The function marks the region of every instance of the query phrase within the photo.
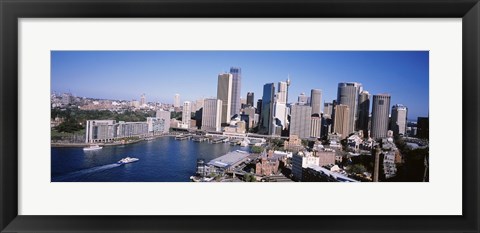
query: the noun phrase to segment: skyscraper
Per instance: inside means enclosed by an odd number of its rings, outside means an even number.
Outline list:
[[[406,135],[407,121],[407,116],[408,110],[406,106],[399,104],[397,104],[392,106],[391,119],[391,127],[390,127],[393,132],[395,136],[402,135]]]
[[[298,103],[299,105],[303,105],[307,104],[308,100],[308,96],[305,95],[305,93],[301,93],[298,97]]]
[[[222,107],[222,101],[218,99],[212,98],[210,99],[206,99],[204,100],[204,104],[202,118],[202,130],[211,131],[217,131],[217,132],[221,131],[221,127]]]
[[[373,96],[372,110],[371,129],[371,137],[375,139],[383,138],[387,136],[388,126],[389,120],[390,100],[391,98],[389,94],[378,94]]]
[[[222,102],[222,112],[221,123],[229,123],[230,121],[231,111],[232,95],[233,77],[232,74],[227,73],[223,73],[218,75],[217,95],[217,99],[221,100]]]
[[[278,84],[278,91],[275,95],[273,107],[273,118],[276,120],[271,123],[275,124],[270,127],[269,134],[273,134],[272,129],[272,128],[280,126],[282,130],[286,128],[287,122],[287,108],[286,104],[288,92],[287,94],[287,83],[282,81],[281,80]],[[279,135],[282,132],[277,132],[275,133]]]
[[[312,89],[311,92],[311,100],[310,104],[312,108],[312,114],[321,114],[321,103],[322,93],[320,89]]]
[[[324,108],[323,113],[325,117],[332,117],[333,113],[333,104],[331,103],[324,103]]]
[[[350,133],[354,132],[355,126],[355,122],[358,116],[357,107],[358,109],[358,101],[359,93],[363,90],[361,83],[350,82],[345,83],[338,83],[337,99],[337,103],[341,105],[347,105],[349,109],[348,127],[347,131],[350,135]]]
[[[179,108],[180,106],[180,96],[179,94],[175,94],[174,99],[174,106],[175,108]]]
[[[311,106],[305,105],[300,105],[296,104],[298,105],[292,105],[291,108],[291,114],[290,131],[290,135],[296,135],[300,138],[309,138],[310,136],[311,122],[311,110],[312,110]]]
[[[230,116],[232,116],[236,114],[240,114],[241,104],[240,98],[241,94],[241,68],[237,67],[231,67],[230,69],[230,73],[232,76],[232,98],[231,103]]]
[[[247,95],[247,100],[246,104],[251,107],[254,107],[254,93],[252,92],[248,92]]]
[[[349,133],[348,128],[349,130],[349,124],[350,110],[348,106],[339,104],[335,106],[334,127],[333,131],[338,134],[341,134],[341,138],[343,138],[343,139],[348,137]]]
[[[191,102],[187,101],[186,100],[183,104],[182,117],[182,122],[183,128],[190,128],[191,112]]]
[[[368,137],[368,129],[369,131],[368,125],[369,119],[370,101],[370,97],[369,92],[365,91],[363,91],[359,94],[358,109],[358,110],[357,130],[362,130],[363,132],[364,137]]]
[[[287,82],[279,81],[281,82],[278,82],[277,102],[284,103],[286,104],[287,100],[287,94],[288,96],[287,89]]]
[[[261,115],[261,124],[258,130],[262,133],[267,133],[270,131],[269,129],[272,123],[273,115],[273,108],[275,89],[274,83],[268,83],[264,85],[263,92],[262,102]]]
[[[256,112],[257,114],[261,115],[262,105],[262,99],[258,99],[257,101]]]
[[[317,138],[321,137],[322,119],[318,114],[312,114],[311,121],[311,125],[310,136],[316,138]]]

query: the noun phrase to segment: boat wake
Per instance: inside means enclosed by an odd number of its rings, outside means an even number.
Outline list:
[[[115,164],[111,164],[100,166],[94,167],[73,172],[63,175],[56,177],[52,177],[52,182],[60,182],[64,181],[67,182],[74,181],[78,181],[78,179],[82,177],[90,174],[99,172],[121,166],[123,164],[113,163]]]

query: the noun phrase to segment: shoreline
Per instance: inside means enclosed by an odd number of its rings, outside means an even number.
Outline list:
[[[106,147],[115,146],[127,145],[137,143],[143,141],[149,141],[145,138],[141,138],[143,139],[134,140],[123,143],[75,143],[52,143],[51,141],[51,147],[60,148],[80,148],[87,147],[93,144]],[[157,135],[148,138],[158,139],[156,138],[176,136],[174,135]]]

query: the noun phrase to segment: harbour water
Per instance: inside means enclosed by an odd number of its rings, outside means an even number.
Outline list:
[[[51,174],[52,182],[190,182],[189,177],[195,175],[197,159],[203,159],[207,162],[213,159],[221,156],[233,150],[249,150],[246,147],[232,146],[227,143],[212,144],[205,142],[196,142],[189,140],[178,141],[171,137],[163,137],[152,140],[127,145],[104,147],[100,150],[90,151],[85,151],[81,148],[51,148]],[[126,156],[138,158],[141,160],[133,163],[121,165],[115,163]]]

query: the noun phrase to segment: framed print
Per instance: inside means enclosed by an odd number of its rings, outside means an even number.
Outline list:
[[[334,1],[161,1],[1,1],[1,57],[0,232],[141,232],[279,231],[318,232],[429,231],[478,232],[478,107],[479,1]]]

